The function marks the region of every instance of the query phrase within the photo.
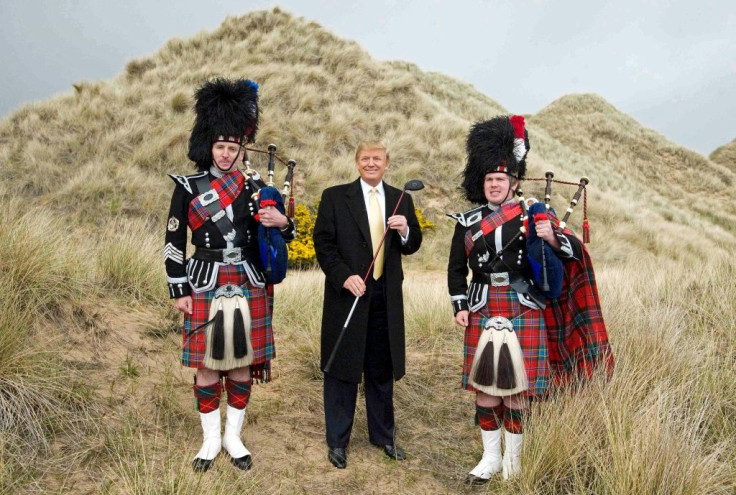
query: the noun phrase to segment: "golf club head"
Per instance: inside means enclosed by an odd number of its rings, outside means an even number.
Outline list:
[[[423,182],[421,180],[417,179],[412,179],[414,180],[409,180],[404,186],[404,190],[413,191],[417,191],[422,189],[425,187]]]

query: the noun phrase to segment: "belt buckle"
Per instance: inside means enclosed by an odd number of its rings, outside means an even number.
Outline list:
[[[492,282],[498,284],[503,284],[508,282],[508,278],[507,275],[503,274],[497,274],[492,277]]]
[[[198,198],[202,206],[206,206],[210,204],[219,199],[219,195],[217,194],[215,190],[210,190],[200,194]]]
[[[223,262],[230,264],[236,263],[242,261],[242,251],[240,247],[236,247],[232,248],[223,249],[222,252]]]

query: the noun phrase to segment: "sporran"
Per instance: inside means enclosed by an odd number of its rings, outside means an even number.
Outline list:
[[[206,349],[203,361],[204,368],[215,370],[229,370],[249,366],[253,362],[254,352],[251,340],[251,323],[249,306],[241,287],[234,285],[228,284],[217,289],[210,306],[209,322],[206,327]]]
[[[469,376],[471,385],[476,389],[486,394],[494,396],[509,396],[517,394],[528,389],[528,381],[524,365],[523,354],[511,321],[504,317],[498,316],[487,319],[479,340],[474,357]]]

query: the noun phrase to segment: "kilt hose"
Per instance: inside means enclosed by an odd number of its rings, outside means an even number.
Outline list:
[[[549,388],[551,372],[546,330],[542,311],[529,308],[520,304],[517,294],[509,285],[501,287],[490,287],[488,300],[484,308],[477,312],[470,312],[469,325],[465,328],[463,369],[462,378],[462,388],[471,391],[477,391],[470,383],[469,375],[480,336],[488,319],[495,316],[502,316],[508,318],[512,324],[522,350],[524,363],[529,384],[529,388],[522,393],[528,397],[546,397]]]
[[[219,269],[216,288],[230,283],[241,287],[249,305],[251,321],[251,339],[254,352],[254,360],[251,366],[251,375],[256,382],[270,382],[270,362],[275,356],[275,350],[272,326],[273,296],[273,285],[268,285],[264,288],[253,287],[243,265],[223,265]],[[185,316],[183,328],[183,341],[181,363],[185,366],[193,368],[203,368],[203,360],[206,344],[206,327],[197,328],[206,323],[209,319],[210,305],[215,293],[215,289],[197,293],[192,293],[192,314]]]

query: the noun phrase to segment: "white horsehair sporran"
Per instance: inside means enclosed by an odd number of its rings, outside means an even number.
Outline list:
[[[528,382],[524,365],[523,354],[511,321],[504,317],[497,316],[489,318],[486,322],[477,346],[470,373],[470,384],[476,389],[486,394],[494,396],[508,396],[520,393],[528,389]]]
[[[247,300],[243,295],[242,287],[230,284],[217,288],[210,306],[209,317],[209,322],[206,326],[206,348],[203,363],[204,367],[214,370],[230,370],[248,366],[253,363],[254,355],[251,339],[251,325],[250,312]],[[235,322],[237,317],[242,324]]]

